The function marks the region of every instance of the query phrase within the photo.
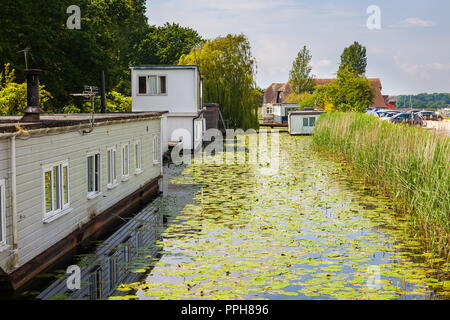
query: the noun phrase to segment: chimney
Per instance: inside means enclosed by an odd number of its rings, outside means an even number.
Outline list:
[[[26,69],[25,73],[27,80],[27,107],[22,111],[24,114],[21,120],[23,122],[40,122],[40,114],[44,112],[40,107],[39,94],[39,76],[42,71],[38,69]]]

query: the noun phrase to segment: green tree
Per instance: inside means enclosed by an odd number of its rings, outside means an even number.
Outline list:
[[[351,46],[345,48],[341,56],[340,70],[347,69],[359,75],[364,75],[366,71],[367,63],[366,48],[357,42],[354,42]]]
[[[206,42],[199,48],[192,49],[190,53],[181,57],[179,63],[181,65],[199,65],[204,79],[204,101],[207,103],[218,103],[225,118],[233,128],[240,128],[245,130],[258,127],[258,109],[260,106],[260,93],[256,88],[254,77],[256,73],[256,60],[252,57],[250,43],[244,34],[239,35],[228,35],[225,37],[219,37],[214,40]]]
[[[136,52],[132,62],[135,64],[177,64],[181,56],[190,52],[192,48],[201,43],[202,39],[195,30],[188,28],[184,28],[177,24],[166,23],[164,26],[159,27],[149,26],[148,31],[140,43],[135,44],[134,51]]]
[[[342,69],[338,71],[337,80],[327,85],[321,86],[319,90],[316,92],[317,96],[322,95],[325,101],[331,103],[333,107],[333,111],[352,112],[362,112],[373,103],[374,93],[369,80],[347,69]]]
[[[310,64],[312,56],[306,46],[305,45],[301,51],[298,54],[293,63],[289,78],[290,85],[294,93],[299,94],[312,91],[314,88],[314,82],[313,77],[311,74],[312,68]]]
[[[9,64],[4,65],[4,71],[0,75],[0,115],[14,115],[21,114],[23,109],[27,108],[27,84],[23,83],[19,84],[15,82],[15,70],[10,70]],[[44,111],[48,110],[48,103],[52,98],[51,94],[45,90],[45,86],[41,85],[40,88],[40,101],[41,107]]]
[[[88,0],[77,3],[81,9],[81,30],[69,30],[65,24],[69,16],[66,12],[66,8],[75,3],[71,0],[56,0],[52,1],[38,0],[31,1],[25,0],[6,0],[0,2],[0,65],[10,62],[17,71],[17,76],[19,84],[24,81],[23,71],[25,67],[23,54],[17,52],[31,46],[31,54],[29,58],[29,67],[37,67],[44,70],[40,80],[53,94],[55,98],[51,107],[54,112],[62,111],[62,107],[72,102],[69,93],[82,91],[84,85],[99,85],[99,75],[101,70],[105,70],[108,90],[118,90],[124,94],[130,94],[130,70],[128,69],[135,42],[139,40],[148,26],[145,14],[145,0]]]

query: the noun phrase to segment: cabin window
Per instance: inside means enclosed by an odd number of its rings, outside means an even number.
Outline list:
[[[102,299],[102,294],[101,277],[102,273],[100,268],[90,274],[89,279],[89,285],[90,299],[93,300],[98,300]]]
[[[267,107],[266,113],[269,114],[273,114],[273,108],[271,107]]]
[[[6,213],[5,194],[5,182],[4,180],[0,180],[0,246],[4,246],[6,243]]]
[[[138,79],[139,85],[139,89],[138,89],[139,94],[147,94],[147,81],[145,76],[143,77],[139,77],[139,81]]]
[[[118,279],[118,270],[117,257],[111,255],[109,259],[109,285],[110,291],[112,291],[117,288],[116,287]]]
[[[160,78],[159,76],[160,88],[160,92],[158,93],[162,94],[166,94],[167,93],[166,86],[166,76],[161,76]]]
[[[100,154],[98,153],[87,157],[89,158],[87,159],[88,179],[88,194],[89,196],[93,196],[99,193],[100,191]]]
[[[129,161],[129,153],[130,155],[129,148],[129,143],[122,145],[122,175],[123,179],[125,179],[129,177],[129,166],[130,168]]]
[[[116,150],[115,148],[112,148],[108,149],[108,186],[111,187],[117,184],[117,171]]]
[[[134,147],[135,159],[135,163],[136,173],[138,173],[142,172],[142,151],[141,142],[139,141],[135,143]]]
[[[153,160],[154,164],[159,164],[160,160],[160,156],[159,153],[160,149],[159,142],[159,138],[158,136],[154,136],[153,141]]]
[[[69,193],[69,173],[68,162],[65,162],[55,165],[44,168],[44,194],[45,214],[45,218],[48,218],[68,208],[70,204]]]
[[[308,127],[309,125],[309,119],[307,118],[303,118],[303,127]]]
[[[149,93],[150,95],[154,95],[158,94],[157,77],[158,76],[149,76],[148,79],[149,89]]]
[[[311,117],[309,120],[309,126],[311,127],[315,127],[316,119],[315,117]]]
[[[282,92],[280,91],[278,91],[277,94],[277,103],[281,103],[282,101],[281,96]]]
[[[149,76],[138,76],[138,95],[163,95],[167,94],[167,76],[162,76],[153,75]]]

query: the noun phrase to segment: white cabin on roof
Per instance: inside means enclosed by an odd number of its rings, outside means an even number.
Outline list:
[[[202,79],[200,70],[198,66],[168,66],[157,65],[153,66],[131,66],[132,84],[132,112],[167,111],[169,112],[163,116],[163,152],[167,151],[169,143],[174,142],[183,142],[183,149],[196,149],[200,147],[202,143],[205,124],[203,117]]]

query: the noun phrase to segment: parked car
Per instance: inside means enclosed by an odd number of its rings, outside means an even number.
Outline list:
[[[422,126],[426,125],[423,119],[419,114],[415,114],[411,112],[412,113],[401,113],[396,115],[389,119],[390,122],[395,123],[402,123],[410,125],[415,125]]]
[[[388,111],[383,114],[384,115],[380,117],[382,121],[383,120],[386,121],[398,114],[402,113],[401,111],[393,110],[389,111]]]
[[[433,111],[423,111],[420,113],[422,117],[426,120],[439,121],[443,121],[443,116]]]

